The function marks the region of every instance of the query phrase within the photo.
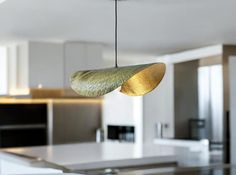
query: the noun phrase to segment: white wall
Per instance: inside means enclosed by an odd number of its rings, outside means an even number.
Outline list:
[[[135,142],[140,145],[143,143],[143,97],[131,97],[123,94],[119,92],[118,88],[117,90],[110,93],[104,96],[103,108],[102,113],[103,111],[102,117],[103,121],[102,121],[105,132],[107,135],[107,125],[123,125],[125,126],[130,125],[135,127],[135,137],[136,141]],[[125,66],[134,64],[136,63],[129,60],[119,60],[119,65]],[[104,67],[114,67],[114,61],[112,58],[111,60],[112,56],[110,54],[111,58],[107,60],[105,58],[105,62],[106,66]]]
[[[158,87],[152,92],[151,93],[144,96],[143,107],[144,117],[143,115],[144,125],[144,142],[147,143],[153,143],[153,139],[155,138],[155,124],[156,122],[160,122],[168,125],[168,128],[165,128],[163,134],[164,137],[173,138],[174,136],[174,92],[173,75],[174,77],[173,67],[172,63],[167,65],[166,73],[164,78]]]
[[[231,136],[230,141],[231,139],[231,146],[230,144],[231,150],[231,162],[232,164],[236,164],[236,126],[235,128],[236,120],[236,77],[235,79],[236,71],[236,57],[234,56],[233,56],[229,58],[229,62],[230,80],[230,115],[230,132]]]
[[[148,94],[143,97],[131,98],[119,93],[120,92],[114,92],[105,96],[104,98],[103,113],[103,125],[105,130],[107,125],[107,124],[126,125],[132,125],[136,126],[136,134],[137,142],[153,143],[155,127],[155,123],[159,121],[168,124],[168,128],[164,130],[164,137],[172,138],[174,135],[174,110],[173,77],[173,64],[167,65],[167,70],[166,74],[164,78],[160,84],[155,90]],[[145,64],[145,59],[143,59],[143,62],[128,62],[124,62],[124,60],[120,60],[120,65]],[[113,61],[108,63],[111,68]]]
[[[114,91],[104,96],[104,110],[103,114],[104,118],[104,125],[108,124],[115,125],[134,125],[134,121],[133,110],[133,102],[134,98],[132,97],[127,96],[121,93],[117,90],[118,91]]]
[[[123,94],[116,90],[104,96],[103,109],[103,127],[105,131],[106,134],[107,132],[107,126],[110,125],[132,126],[136,127],[135,128],[135,137],[136,143],[142,143],[143,139],[143,111],[143,106],[142,102],[143,98],[141,97],[131,97]]]

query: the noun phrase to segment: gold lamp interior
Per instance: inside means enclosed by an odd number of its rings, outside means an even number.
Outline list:
[[[158,86],[164,76],[165,72],[165,64],[161,63],[152,63],[154,64],[149,64],[130,66],[125,67],[111,68],[99,70],[79,71],[75,73],[71,76],[71,86],[73,90],[82,96],[92,97],[96,97],[104,95],[120,87],[121,87],[120,92],[130,96],[141,96],[146,94],[150,92]]]

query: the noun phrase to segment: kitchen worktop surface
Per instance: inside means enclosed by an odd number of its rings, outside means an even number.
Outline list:
[[[26,155],[30,156],[41,157],[47,161],[61,165],[66,167],[72,170],[86,170],[107,168],[120,167],[124,167],[141,166],[158,164],[173,163],[177,163],[177,154],[178,150],[172,147],[165,146],[149,145],[141,145],[137,144],[125,143],[105,142],[107,143],[90,143],[70,144],[50,146],[30,147],[22,148],[18,148],[4,149],[4,151]]]

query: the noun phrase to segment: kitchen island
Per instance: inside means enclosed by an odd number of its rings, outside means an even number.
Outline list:
[[[127,143],[105,142],[107,143],[91,143],[69,144],[49,146],[16,148],[5,149],[1,151],[6,151],[11,153],[24,155],[36,157],[39,157],[47,161],[60,165],[73,171],[84,171],[99,170],[113,168],[123,169],[126,168],[140,168],[144,166],[176,166],[178,158],[178,150],[172,147],[165,146],[149,145],[143,145]]]

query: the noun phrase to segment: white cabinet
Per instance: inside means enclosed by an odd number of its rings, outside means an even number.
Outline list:
[[[7,94],[7,57],[6,53],[7,55],[6,48],[4,47],[0,47],[0,79],[1,83],[0,90],[0,96],[3,95]]]
[[[29,70],[28,75],[29,83],[29,87],[32,88],[36,88],[40,86],[47,88],[59,88],[63,87],[64,81],[64,70],[63,72],[64,67],[63,62],[64,62],[63,53],[63,44],[61,43],[51,43],[33,42],[29,42],[29,67],[28,65]]]
[[[75,71],[82,70],[95,69],[104,68],[105,66],[104,62],[102,58],[102,52],[103,46],[100,44],[83,43],[77,42],[69,42],[64,44],[65,52],[65,77],[64,83],[65,81],[65,88],[71,87],[70,86],[69,79],[72,73],[77,72]]]
[[[86,49],[85,45],[80,43],[66,43],[65,46],[65,69],[64,84],[66,88],[70,87],[69,78],[70,80],[70,75],[76,71],[85,69],[87,68],[83,66],[86,65],[86,53],[85,49]]]
[[[9,73],[8,77],[9,91],[8,89],[10,95],[19,95],[28,94],[28,88],[36,88],[40,87],[47,88],[59,88],[63,87],[64,83],[64,73],[63,68],[64,70],[63,43],[39,42],[34,42],[28,41],[30,42],[25,42],[17,43],[8,47],[8,65]]]
[[[26,41],[28,42],[17,43],[12,46],[8,48],[9,54],[9,59],[8,63],[9,71],[9,94],[21,94],[31,88],[40,88],[38,87],[47,88],[70,88],[69,78],[72,73],[78,70],[95,69],[104,67],[104,62],[102,58],[103,46],[100,44],[89,43],[73,42],[67,42],[63,43],[57,42],[44,42]]]

